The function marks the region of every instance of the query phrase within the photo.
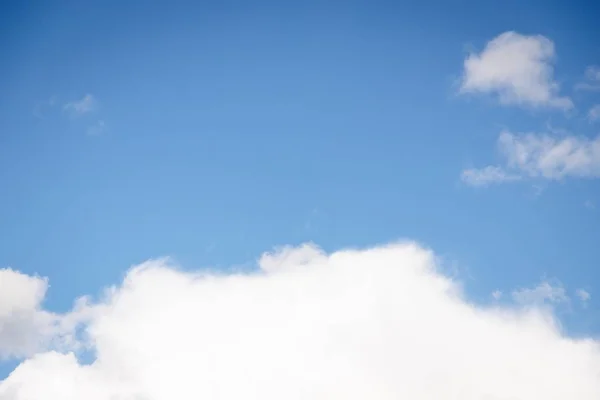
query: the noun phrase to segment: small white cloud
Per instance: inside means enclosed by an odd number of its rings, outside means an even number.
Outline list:
[[[536,107],[546,107],[557,108],[566,110],[572,108],[573,104],[570,98],[559,96],[559,84],[554,80],[552,63],[555,57],[554,43],[542,35],[528,36],[519,34],[515,32],[505,32],[487,43],[482,52],[478,54],[470,54],[464,62],[464,70],[460,92],[465,93],[497,93],[502,104],[526,105]]]
[[[523,288],[513,291],[512,294],[513,300],[518,303],[524,305],[540,305],[546,303],[556,304],[568,302],[569,298],[566,294],[565,289],[561,286],[553,286],[547,282],[543,282],[533,288]]]
[[[490,295],[496,300],[500,300],[502,298],[503,294],[500,290],[496,290]]]
[[[64,105],[64,110],[69,112],[73,115],[80,115],[88,113],[94,111],[97,107],[97,101],[94,96],[90,94],[86,94],[84,97],[79,100],[69,102]]]
[[[461,174],[461,180],[466,183],[472,186],[487,186],[493,183],[498,183],[516,181],[521,179],[519,175],[509,174],[500,167],[496,166],[488,166],[480,169],[473,168],[464,170]]]
[[[581,288],[576,290],[576,295],[583,303],[587,303],[591,298],[591,294],[587,291]]]
[[[591,121],[596,121],[600,119],[600,104],[594,104],[596,105],[592,106],[588,112],[588,119]]]
[[[581,136],[560,136],[532,133],[521,135],[517,135],[504,130],[500,135],[498,141],[498,147],[506,165],[502,167],[489,166],[479,169],[466,170],[462,172],[463,180],[468,183],[478,182],[477,178],[484,183],[486,178],[490,181],[500,182],[515,181],[517,177],[528,178],[536,178],[550,180],[560,180],[567,177],[578,178],[600,178],[600,136],[593,139]],[[464,175],[468,172],[470,179],[465,179]],[[511,175],[512,179],[504,178]]]

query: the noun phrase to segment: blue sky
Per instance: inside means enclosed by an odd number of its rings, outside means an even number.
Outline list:
[[[259,254],[278,245],[314,242],[327,251],[348,247],[366,247],[407,237],[431,248],[464,278],[468,294],[475,301],[487,302],[495,289],[505,293],[546,280],[559,281],[576,300],[575,289],[584,289],[592,298],[564,313],[565,324],[577,334],[600,334],[597,294],[600,285],[600,160],[588,158],[583,169],[547,173],[528,164],[505,165],[519,176],[515,181],[475,183],[460,178],[463,171],[505,162],[497,143],[500,133],[545,135],[558,142],[577,136],[579,145],[592,149],[600,124],[590,111],[600,100],[593,69],[600,64],[599,6],[590,1],[477,2],[318,2],[198,3],[36,2],[4,2],[1,7],[0,120],[0,184],[3,188],[0,215],[0,267],[11,267],[25,274],[48,277],[50,287],[43,306],[55,312],[67,311],[77,296],[99,293],[102,288],[121,280],[129,266],[170,254],[183,268],[253,266]],[[511,30],[523,38],[543,36],[554,48],[546,63],[553,73],[537,86],[557,84],[549,98],[520,91],[518,102],[510,93],[512,75],[495,76],[464,91],[466,59],[481,55],[490,41]],[[560,96],[571,104],[552,102]]]

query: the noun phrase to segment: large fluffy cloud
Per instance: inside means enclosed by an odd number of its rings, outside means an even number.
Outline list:
[[[350,250],[327,254],[312,245],[281,249],[260,258],[261,272],[246,274],[191,273],[181,271],[164,260],[151,261],[130,270],[122,284],[107,291],[106,297],[94,305],[85,331],[96,356],[94,362],[83,365],[72,353],[44,352],[27,359],[0,384],[0,400],[79,400],[296,399],[358,399],[471,400],[564,399],[595,400],[600,398],[600,344],[593,340],[574,340],[562,334],[550,310],[536,304],[526,308],[473,305],[463,297],[460,284],[439,273],[434,254],[413,243],[401,243],[362,251]]]
[[[545,134],[530,133],[524,134],[515,134],[508,131],[502,131],[498,139],[498,148],[504,159],[504,166],[489,166],[464,170],[461,177],[468,184],[479,186],[502,182],[513,181],[525,178],[537,178],[551,180],[560,180],[568,177],[579,178],[600,178],[600,136],[592,139],[584,136],[566,135],[560,136]]]
[[[572,108],[573,104],[570,99],[559,95],[559,86],[553,77],[553,62],[555,55],[554,45],[552,41],[542,35],[535,35],[529,36],[510,31],[501,34],[489,42],[479,54],[475,53],[470,54],[464,62],[464,71],[460,90],[464,93],[490,93],[497,94],[501,103],[506,104],[526,105],[536,107],[548,107],[564,109]]]

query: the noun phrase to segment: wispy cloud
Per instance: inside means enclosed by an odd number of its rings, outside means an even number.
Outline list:
[[[516,181],[521,179],[521,176],[508,173],[501,167],[497,166],[487,166],[480,169],[473,168],[462,171],[461,176],[462,181],[472,186],[487,186],[494,183],[498,183]]]
[[[38,118],[44,118],[47,111],[48,111],[56,105],[58,100],[57,96],[51,96],[50,98],[44,101],[38,102],[35,105],[33,109],[33,115]]]
[[[105,119],[99,118],[96,112],[99,108],[99,103],[96,97],[89,93],[77,100],[75,100],[62,104],[63,111],[67,113],[77,125],[85,125],[81,127],[88,136],[97,136],[106,132],[107,126]],[[57,100],[55,97],[52,104],[56,104]],[[92,120],[92,112],[94,116]]]
[[[596,104],[592,106],[588,112],[588,119],[593,122],[599,120],[600,118],[600,104]]]
[[[579,90],[596,91],[600,91],[600,66],[590,66],[586,68],[584,76],[584,81],[579,83],[575,85],[575,89]]]
[[[583,303],[587,303],[591,298],[591,294],[587,291],[585,289],[581,289],[581,288],[576,290],[576,295]]]
[[[86,94],[84,97],[78,100],[66,103],[63,107],[65,111],[69,112],[73,115],[80,115],[88,113],[94,111],[97,107],[97,101],[94,96],[90,94]]]
[[[549,180],[560,180],[568,177],[577,178],[600,178],[600,136],[593,139],[582,136],[561,136],[531,133],[518,135],[504,130],[500,135],[497,143],[500,153],[504,159],[502,166],[489,166],[478,169],[471,169],[462,172],[463,181],[472,185],[480,185],[483,183],[516,181],[520,178],[535,178]],[[514,177],[506,180],[507,176]]]
[[[313,208],[308,214],[305,220],[304,225],[304,229],[308,231],[308,230],[312,230],[316,228],[318,224],[317,222],[318,222],[321,216],[321,211],[317,208]]]
[[[586,290],[582,288],[578,288],[575,293],[578,298],[580,301],[583,308],[587,308],[588,305],[591,299],[591,294]]]
[[[512,292],[512,297],[515,302],[524,305],[540,305],[546,303],[556,304],[568,302],[570,300],[566,293],[565,289],[559,285],[552,285],[548,282],[543,282],[532,288],[522,288]]]
[[[88,135],[93,136],[99,135],[105,132],[106,128],[106,125],[104,120],[98,120],[97,122],[92,125],[88,127],[87,132]]]
[[[559,86],[553,77],[553,62],[555,55],[554,43],[542,35],[529,36],[510,31],[502,34],[491,40],[479,54],[475,53],[470,54],[464,62],[464,71],[460,89],[460,93],[485,93],[496,94],[502,104],[525,105],[536,107],[545,107],[562,109],[566,110],[573,107],[573,102],[569,97],[559,96]]]
[[[586,78],[591,81],[600,82],[600,66],[590,66],[586,69],[585,74]]]
[[[592,210],[595,209],[595,204],[594,202],[590,200],[586,200],[584,203],[584,206],[588,209]]]

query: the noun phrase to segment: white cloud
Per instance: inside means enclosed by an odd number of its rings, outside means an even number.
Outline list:
[[[596,105],[592,106],[588,112],[588,117],[590,121],[596,121],[600,119],[600,104],[594,104]]]
[[[0,400],[89,400],[294,399],[407,399],[422,400],[541,399],[556,400],[570,398],[593,400],[600,398],[600,342],[569,338],[562,333],[551,310],[539,307],[513,308],[475,306],[463,298],[459,284],[438,273],[433,253],[410,242],[361,251],[351,250],[328,254],[310,244],[296,249],[287,247],[261,258],[262,271],[245,275],[184,272],[163,260],[151,261],[131,270],[121,285],[109,291],[105,299],[96,304],[86,331],[96,356],[95,362],[83,366],[73,355],[54,352],[40,353],[22,363],[0,385]]]
[[[581,288],[576,290],[576,295],[583,303],[587,303],[591,298],[591,294],[587,291]]]
[[[493,183],[498,183],[516,181],[521,179],[521,177],[517,175],[507,173],[503,168],[496,166],[488,166],[480,169],[473,168],[464,170],[461,174],[461,179],[466,183],[473,186],[487,186]]]
[[[463,175],[467,173],[475,177],[482,176],[488,179],[485,183],[509,181],[504,176],[519,177],[538,178],[550,180],[560,180],[567,177],[580,178],[600,178],[600,136],[593,139],[582,136],[561,136],[531,133],[522,135],[517,135],[504,130],[500,135],[498,141],[498,147],[506,165],[500,167],[490,166],[479,169],[466,170],[462,172],[463,180],[469,184],[476,184],[478,179],[465,179]],[[491,170],[497,173],[487,173]]]
[[[559,84],[554,80],[552,63],[555,57],[554,43],[542,35],[528,36],[519,34],[511,31],[503,33],[490,41],[480,54],[473,53],[468,56],[464,63],[464,71],[460,91],[464,93],[492,93],[497,94],[502,104],[526,105],[536,107],[550,107],[568,110],[574,106],[570,98],[559,96]]]
[[[78,100],[64,104],[64,109],[74,115],[80,115],[88,113],[95,110],[97,106],[97,101],[94,96],[90,94],[86,94],[84,97]]]
[[[500,290],[496,290],[490,295],[496,300],[500,300],[502,298],[503,294]]]
[[[522,288],[512,292],[512,297],[517,303],[525,305],[541,305],[545,303],[557,304],[561,303],[568,302],[569,298],[566,293],[565,289],[561,286],[556,285],[554,286],[547,282],[543,282],[533,288]]]

